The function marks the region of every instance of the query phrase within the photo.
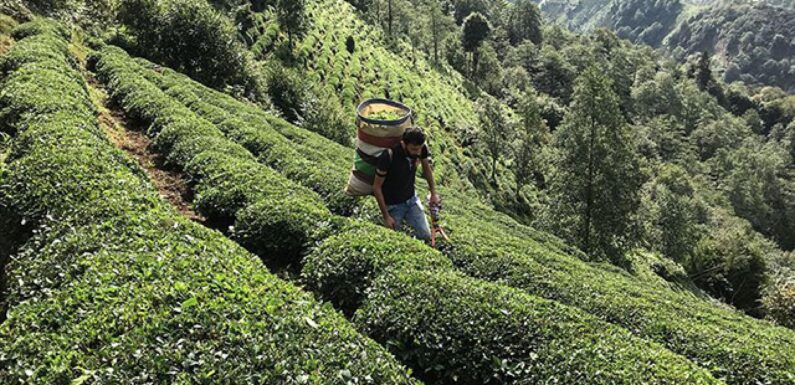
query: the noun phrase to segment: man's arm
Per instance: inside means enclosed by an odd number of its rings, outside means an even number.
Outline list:
[[[386,205],[383,193],[382,188],[385,178],[385,171],[377,170],[373,186],[374,194],[376,198],[377,202],[386,226],[393,229],[395,228],[395,222],[389,213],[387,205]]]
[[[427,180],[431,195],[431,202],[435,204],[439,203],[440,199],[436,191],[436,189],[433,174],[432,167],[430,163],[430,158],[425,158],[421,160],[423,172],[423,175],[425,178]]]

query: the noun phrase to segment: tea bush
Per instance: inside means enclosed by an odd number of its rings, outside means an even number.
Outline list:
[[[301,276],[311,290],[348,312],[358,309],[362,303],[375,278],[387,270],[398,267],[422,270],[453,270],[453,266],[447,258],[416,240],[408,238],[381,226],[364,222],[353,222],[349,227],[341,229],[339,233],[326,239],[306,257]]]
[[[131,48],[140,54],[160,63],[176,68],[205,83],[215,87],[235,84],[251,86],[256,80],[249,63],[250,59],[243,46],[237,39],[235,27],[231,22],[205,1],[182,0],[153,1],[143,0],[123,0],[119,5],[117,18],[133,38]]]
[[[411,366],[428,368],[420,377],[432,383],[467,384],[546,383],[626,384],[650,383],[679,383],[700,384],[723,383],[713,378],[705,369],[698,369],[689,361],[665,349],[660,345],[636,338],[629,331],[582,313],[577,309],[525,294],[518,290],[471,278],[458,272],[415,271],[392,272],[379,277],[364,306],[356,315],[355,320],[364,325],[363,330],[375,339],[385,344],[404,362]]]
[[[264,165],[257,163],[245,148],[228,140],[212,123],[199,117],[135,72],[137,67],[123,51],[110,47],[97,54],[96,68],[100,77],[109,84],[112,95],[131,116],[150,125],[149,134],[154,136],[154,146],[163,152],[170,163],[185,170],[195,185],[197,210],[221,228],[235,223],[231,236],[265,259],[278,260],[282,262],[297,262],[304,245],[311,242],[312,228],[318,223],[330,221],[330,214],[315,193],[291,181]],[[280,241],[292,248],[269,248],[262,240]],[[280,210],[247,210],[238,216],[239,211],[253,205],[257,207],[284,208]],[[210,157],[203,154],[208,153],[225,155]]]

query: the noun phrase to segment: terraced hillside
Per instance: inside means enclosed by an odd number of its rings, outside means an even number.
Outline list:
[[[140,169],[108,140],[100,126],[84,79],[70,51],[68,30],[44,21],[23,25],[13,32],[18,41],[3,60],[4,75],[0,100],[7,129],[13,129],[12,147],[2,172],[2,204],[35,227],[8,265],[10,287],[3,299],[8,308],[8,318],[0,327],[0,382],[5,383],[169,383],[210,381],[215,383],[312,381],[318,383],[346,382],[344,377],[369,378],[372,383],[412,383],[407,370],[400,366],[385,349],[359,334],[342,316],[301,290],[273,276],[250,254],[221,235],[182,218],[158,196]],[[16,223],[4,223],[3,234],[15,230]]]
[[[460,79],[431,68],[421,61],[411,70],[393,54],[362,34],[355,40],[371,54],[347,51],[344,32],[331,24],[350,23],[355,31],[373,32],[350,16],[342,2],[328,1],[309,11],[340,15],[317,24],[301,46],[310,64],[309,78],[340,94],[351,107],[359,97],[386,93],[419,106],[437,141],[447,226],[454,243],[437,250],[375,224],[373,201],[349,198],[339,192],[347,179],[352,149],[291,124],[269,112],[202,85],[181,74],[100,43],[90,49],[62,25],[41,19],[15,28],[13,47],[1,60],[0,115],[11,141],[0,172],[0,207],[15,219],[1,222],[3,232],[25,235],[3,238],[15,249],[8,264],[7,319],[0,326],[0,379],[4,383],[446,383],[743,384],[754,383],[789,384],[795,381],[795,332],[714,304],[673,284],[641,279],[609,265],[586,262],[588,257],[554,237],[522,225],[485,204],[456,167],[466,157],[443,127],[450,122],[466,123],[475,116]],[[162,167],[180,173],[188,182],[193,206],[211,229],[181,217],[154,189],[144,171],[110,141],[107,124],[98,118],[99,109],[109,109],[129,120],[128,130],[143,129],[152,140],[150,150],[166,160]],[[111,96],[106,106],[96,95],[105,91]]]
[[[791,378],[793,362],[789,355],[768,344],[783,338],[785,350],[792,346],[792,332],[722,309],[686,293],[648,285],[608,267],[588,264],[571,255],[559,241],[529,229],[477,202],[476,197],[443,187],[442,193],[452,209],[444,216],[456,245],[444,252],[458,269],[474,277],[506,284],[531,294],[580,308],[609,322],[621,325],[641,336],[658,342],[698,362],[711,362],[714,373],[732,383],[741,383],[749,378],[764,378],[785,383]],[[326,141],[323,157],[301,145],[310,141],[325,141],[321,137],[293,126],[256,108],[209,89],[169,70],[146,64],[136,70],[176,100],[185,101],[189,109],[208,121],[216,123],[225,136],[249,149],[259,160],[291,179],[321,194],[344,184],[348,168],[342,160],[348,158],[350,149]],[[343,249],[336,252],[337,261],[321,273],[305,270],[310,286],[329,289],[327,297],[343,305],[354,306],[361,300],[340,294],[339,283],[345,285],[361,276],[374,277],[387,261],[378,261],[377,256],[359,252],[368,241],[357,242],[355,233],[348,236]],[[238,213],[235,232],[250,233],[245,222],[247,208],[237,205],[241,199],[212,199],[233,204],[219,204],[213,210]],[[287,163],[303,161],[322,165],[326,179],[314,179],[292,174]],[[297,150],[291,157],[272,157],[268,154],[286,151],[284,142]],[[196,207],[202,207],[206,195],[199,190]],[[133,75],[117,75],[110,83],[121,82]],[[333,283],[313,283],[312,276],[318,276]],[[362,287],[354,292],[364,293],[371,282],[367,278]],[[151,112],[141,112],[153,122],[158,117]],[[306,269],[312,269],[314,254],[310,254]],[[119,86],[120,90],[140,88],[131,86]],[[144,104],[129,101],[133,108]],[[138,100],[156,100],[151,95]],[[249,244],[249,248],[257,250],[257,245]]]
[[[425,55],[419,54],[405,41],[393,41],[394,47],[386,48],[384,32],[363,20],[350,3],[343,0],[313,0],[306,3],[305,18],[312,21],[304,38],[297,45],[297,54],[305,65],[300,69],[307,84],[319,87],[325,92],[336,96],[349,114],[353,114],[356,107],[362,100],[373,97],[387,97],[402,101],[415,111],[419,123],[428,130],[433,140],[431,144],[433,152],[444,156],[436,157],[435,169],[442,181],[462,182],[462,188],[471,188],[469,181],[485,195],[493,195],[492,203],[510,206],[514,196],[510,193],[516,185],[512,177],[499,177],[499,189],[490,184],[490,161],[478,150],[471,146],[479,120],[474,101],[477,97],[492,98],[448,65],[441,63],[434,64]],[[259,27],[261,35],[253,30],[251,34],[255,39],[250,48],[256,57],[267,57],[286,39],[272,20]],[[512,115],[512,111],[505,109],[506,115]]]
[[[322,198],[267,167],[268,161],[256,162],[251,153],[281,152],[272,140],[267,150],[266,137],[284,137],[269,125],[252,127],[238,118],[246,114],[228,114],[232,106],[222,109],[204,104],[190,92],[200,86],[181,76],[168,80],[134,62],[130,57],[112,47],[101,51],[97,65],[98,73],[108,84],[112,93],[128,114],[146,123],[159,151],[163,151],[170,162],[186,171],[195,184],[198,211],[214,222],[234,221],[231,237],[261,256],[269,264],[301,263],[300,257],[307,252],[307,243],[321,243],[321,248],[310,256],[303,270],[304,281],[320,295],[342,307],[368,334],[390,347],[394,354],[430,382],[454,383],[458,377],[477,383],[493,381],[522,381],[553,378],[565,382],[583,380],[608,383],[663,380],[669,376],[695,376],[708,383],[714,380],[661,347],[632,337],[627,331],[602,322],[578,310],[538,298],[505,286],[489,283],[458,273],[448,259],[428,247],[370,223],[334,216],[323,207]],[[557,354],[532,353],[558,349],[568,345],[589,351],[613,351],[605,360],[563,358]],[[415,310],[404,308],[402,300],[431,303],[439,294],[452,302]],[[360,255],[361,248],[347,243],[351,235],[384,255]],[[633,380],[622,372],[625,365],[648,367],[650,371]],[[180,100],[205,113],[214,110],[224,115],[204,118],[181,104]],[[562,330],[550,331],[538,326],[542,320],[553,320]],[[438,316],[416,320],[404,319],[402,314],[429,314]],[[466,305],[481,303],[484,296],[501,300],[475,308]],[[147,79],[174,86],[165,93]],[[475,341],[492,341],[477,351],[470,350]],[[240,142],[253,151],[245,151],[236,140],[248,136]],[[293,160],[304,151],[280,159]],[[284,130],[302,131],[286,124]],[[657,373],[655,366],[671,367]],[[302,142],[313,136],[304,131]],[[231,102],[239,108],[247,108],[239,102]],[[343,255],[354,260],[340,261]],[[495,367],[494,360],[504,363]],[[619,352],[629,347],[627,354]]]
[[[339,0],[321,0],[308,2],[307,17],[315,21],[298,48],[308,64],[308,76],[311,83],[320,85],[332,94],[340,95],[341,101],[352,112],[361,100],[373,97],[386,97],[400,100],[417,111],[419,123],[428,128],[434,139],[434,150],[444,154],[436,165],[437,172],[444,178],[455,178],[464,171],[462,167],[466,158],[457,144],[460,140],[455,134],[478,124],[474,106],[468,95],[463,77],[452,69],[436,68],[421,55],[410,55],[411,48],[403,43],[397,50],[407,54],[401,55],[385,48],[382,43],[382,32],[364,22],[358,17],[349,3]],[[487,174],[484,166],[478,162],[464,176],[477,178],[474,173]],[[352,53],[348,51],[346,44],[349,37],[356,43]]]
[[[475,145],[480,120],[474,100],[480,98],[496,100],[444,62],[434,63],[405,41],[390,41],[381,29],[366,22],[349,2],[342,0],[314,0],[306,2],[305,18],[311,22],[304,38],[296,43],[298,55],[304,65],[299,69],[306,82],[336,97],[349,115],[354,114],[355,107],[364,99],[372,97],[388,97],[405,103],[415,111],[418,121],[430,134],[432,152],[441,156],[435,157],[435,172],[442,183],[455,184],[464,189],[477,189],[483,196],[490,197],[490,203],[513,215],[528,210],[527,203],[516,197],[517,184],[504,165],[497,166],[504,170],[497,178],[497,183],[493,185],[491,175],[491,162],[479,147]],[[287,38],[274,20],[270,20],[251,32],[254,41],[250,48],[256,57],[270,57]],[[505,108],[505,116],[513,116],[513,111]],[[351,160],[340,160],[343,164]]]

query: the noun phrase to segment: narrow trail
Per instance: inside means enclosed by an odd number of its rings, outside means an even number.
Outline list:
[[[212,223],[205,217],[193,209],[194,191],[188,184],[185,175],[164,165],[164,156],[152,150],[151,146],[151,140],[145,133],[147,129],[134,119],[129,118],[122,109],[116,106],[109,96],[103,84],[96,78],[94,73],[86,70],[84,75],[89,86],[90,92],[99,112],[98,120],[108,139],[119,148],[136,159],[162,197],[168,201],[182,215],[209,228],[217,230],[224,233],[224,229]],[[300,271],[300,265],[294,264],[279,264],[265,258],[260,258],[270,272],[287,281],[297,282]]]
[[[204,223],[206,218],[194,211],[192,206],[193,194],[182,174],[164,167],[164,160],[162,156],[150,150],[151,141],[145,133],[145,128],[137,125],[130,119],[119,108],[115,108],[103,86],[96,79],[92,73],[87,72],[86,77],[99,111],[99,123],[112,143],[136,159],[162,197],[171,203],[180,214],[196,222]]]

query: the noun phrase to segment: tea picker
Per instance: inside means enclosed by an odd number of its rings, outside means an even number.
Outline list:
[[[448,239],[438,222],[440,206],[432,170],[430,151],[426,142],[426,135],[421,127],[415,126],[412,110],[399,102],[383,99],[370,99],[358,105],[356,123],[357,129],[356,152],[354,156],[354,165],[346,190],[349,195],[358,196],[371,194],[375,196],[385,226],[397,230],[404,223],[412,229],[415,237],[435,245],[438,233],[443,238]],[[431,194],[429,207],[432,215],[433,228],[429,223],[415,188],[415,177],[420,167]]]

